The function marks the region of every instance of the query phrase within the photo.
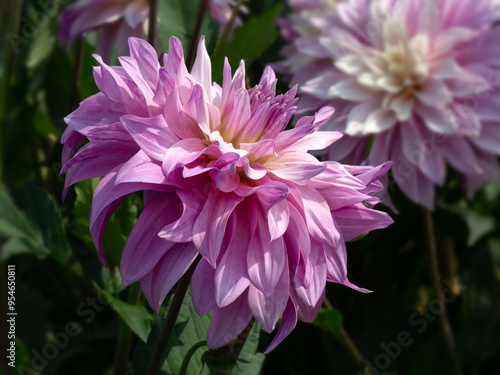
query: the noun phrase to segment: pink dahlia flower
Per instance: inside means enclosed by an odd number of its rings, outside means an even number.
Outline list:
[[[334,113],[330,107],[323,108],[314,116],[301,118],[294,129],[284,130],[295,109],[295,88],[283,95],[275,95],[276,79],[272,69],[266,69],[258,85],[247,91],[243,61],[232,77],[229,63],[225,63],[222,87],[211,81],[211,63],[202,38],[191,74],[185,67],[181,42],[175,38],[170,39],[169,54],[164,56],[164,66],[160,67],[154,49],[143,40],[130,38],[131,57],[120,57],[121,67],[108,66],[97,56],[100,66],[94,69],[95,81],[101,92],[83,101],[78,109],[66,118],[68,126],[63,136],[63,172],[67,170],[65,190],[78,181],[103,175],[94,193],[90,218],[90,232],[103,262],[102,239],[108,218],[125,197],[133,192],[144,191],[145,206],[126,244],[121,261],[122,281],[127,285],[138,281],[152,308],[157,311],[168,292],[196,259],[202,255],[191,280],[193,305],[200,315],[213,311],[207,337],[209,348],[216,348],[226,344],[239,335],[253,317],[270,333],[281,315],[283,319],[271,349],[292,330],[298,317],[307,321],[313,320],[321,305],[327,280],[363,291],[347,280],[345,242],[374,229],[387,227],[392,221],[386,213],[371,209],[380,200],[372,195],[383,188],[379,180],[388,170],[390,162],[377,166],[348,166],[333,162],[320,162],[306,151],[325,148],[341,137],[339,132],[316,132]]]
[[[209,0],[209,8],[211,17],[217,21],[222,29],[224,29],[228,23],[231,18],[233,11],[233,9],[236,4],[236,0]],[[241,20],[238,18],[235,19],[234,27],[241,25]],[[244,5],[239,9],[244,12],[248,12],[248,10]]]
[[[500,153],[499,108],[500,100],[500,49],[498,45],[500,30],[495,24],[499,17],[498,7],[493,0],[408,0],[402,1],[351,0],[338,3],[336,11],[326,11],[307,17],[295,14],[283,22],[283,34],[290,43],[283,51],[287,58],[279,65],[292,75],[292,84],[298,83],[303,97],[299,103],[299,111],[313,111],[325,105],[333,105],[337,110],[336,115],[323,129],[340,131],[348,135],[330,149],[330,157],[349,163],[359,163],[366,159],[371,164],[387,160],[395,162],[392,171],[395,182],[410,199],[429,208],[433,208],[435,185],[441,185],[445,182],[446,162],[463,175],[466,187],[472,190],[482,185],[486,181],[500,179],[500,170],[497,157]]]
[[[149,14],[149,0],[79,0],[74,4],[66,8],[62,13],[61,28],[59,34],[59,39],[61,43],[68,42],[69,47],[75,41],[91,31],[99,31],[99,36],[96,51],[102,57],[104,61],[108,62],[113,48],[116,42],[119,55],[128,55],[128,37],[143,37],[147,31],[147,22]]]

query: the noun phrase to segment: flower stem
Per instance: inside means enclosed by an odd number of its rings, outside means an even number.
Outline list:
[[[365,375],[373,375],[372,370],[366,365],[364,361],[364,357],[360,351],[352,340],[347,332],[344,327],[341,327],[340,332],[340,337],[338,338],[341,343],[347,350],[351,356],[359,366],[363,370]],[[325,295],[323,302],[325,306],[329,309],[335,309],[331,303]]]
[[[181,365],[180,372],[179,370],[179,375],[185,375],[191,358],[193,355],[199,348],[207,345],[207,342],[204,340],[193,345],[186,354]]]
[[[196,21],[190,41],[186,60],[186,64],[189,71],[193,65],[195,52],[198,40],[200,36],[201,30],[202,25],[206,10],[208,6],[208,0],[202,0],[199,7]]]
[[[147,375],[156,375],[161,365],[161,361],[171,334],[172,332],[186,292],[189,286],[192,275],[199,260],[196,260],[178,282],[166,319],[149,365]]]
[[[157,26],[157,20],[158,0],[150,0],[149,18],[148,33],[148,42],[154,47],[156,42]]]
[[[78,91],[80,79],[82,63],[84,44],[83,39],[78,39],[76,43],[76,53],[72,73],[71,85],[69,95],[68,109],[68,113],[72,112],[77,105]]]
[[[113,368],[113,375],[127,375],[127,366],[132,344],[133,333],[129,326],[119,317],[119,328]],[[127,295],[127,302],[135,304],[140,300],[141,292],[138,283],[134,283],[129,289]]]
[[[17,53],[17,46],[7,44],[6,42],[5,49],[3,75],[0,85],[0,188],[3,182],[4,175],[3,171],[4,163],[3,155],[5,147],[3,129],[5,125],[9,106],[7,104],[9,93],[9,85],[13,76],[14,60],[14,53]],[[14,0],[9,3],[7,28],[6,33],[8,40],[12,36],[20,38],[19,33],[22,5],[22,0]]]
[[[227,43],[237,17],[239,13],[240,9],[243,4],[244,0],[238,0],[237,4],[234,7],[232,12],[231,17],[227,24],[225,28],[217,49],[219,50]]]
[[[432,214],[428,209],[423,209],[422,215],[425,235],[425,243],[428,253],[430,274],[434,291],[436,298],[440,297],[442,289],[441,284],[441,279],[439,269],[438,255],[433,222]],[[443,312],[438,315],[440,329],[446,346],[454,365],[456,374],[460,375],[463,374],[460,364],[456,349],[453,331],[449,319],[446,306],[443,302]]]

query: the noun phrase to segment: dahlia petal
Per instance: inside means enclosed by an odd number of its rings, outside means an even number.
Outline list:
[[[84,100],[77,109],[65,118],[65,122],[76,131],[85,136],[91,131],[105,125],[108,125],[120,122],[120,117],[125,111],[123,104],[112,101],[102,93],[98,93]]]
[[[248,325],[252,317],[251,311],[248,305],[248,292],[244,292],[235,302],[228,306],[222,308],[214,307],[207,333],[207,345],[209,349],[215,349],[227,344],[237,337]]]
[[[298,210],[293,205],[289,205],[290,215],[289,230],[285,233],[284,238],[287,248],[287,252],[290,276],[294,276],[299,262],[300,257],[308,257],[310,252],[311,240],[304,220]]]
[[[247,289],[250,284],[246,263],[246,252],[241,250],[243,245],[249,243],[255,229],[256,224],[250,215],[248,219],[244,216],[245,214],[241,209],[236,212],[236,218],[237,224],[230,242],[224,254],[217,267],[215,274],[215,299],[219,307],[225,307],[232,303]]]
[[[451,165],[460,172],[468,174],[481,174],[482,170],[474,151],[470,143],[462,137],[450,137],[440,146],[443,153]]]
[[[358,104],[350,111],[347,120],[347,125],[345,131],[347,134],[352,136],[361,135],[364,133],[364,123],[371,113],[377,112],[381,105],[381,98],[374,98]]]
[[[153,47],[142,39],[138,38],[129,38],[128,42],[129,44],[130,56],[138,62],[138,67],[144,79],[153,91],[156,90],[158,82],[160,66],[158,62],[157,54]]]
[[[182,203],[182,214],[176,221],[172,222],[165,226],[158,232],[158,236],[166,240],[174,242],[188,242],[192,241],[192,236],[194,221],[198,216],[202,209],[206,198],[204,193],[196,188],[188,192],[182,189],[177,189],[176,192]]]
[[[140,150],[125,163],[118,167],[115,184],[132,183],[137,183],[166,184],[166,178],[160,165],[151,160],[151,158],[142,150]]]
[[[394,164],[391,170],[394,178],[401,190],[413,201],[418,204],[421,204],[428,209],[433,210],[434,204],[434,186],[431,180],[426,177],[421,171],[409,163],[400,152],[394,153],[393,160],[394,160]]]
[[[287,230],[290,219],[290,215],[288,203],[285,201],[281,201],[276,204],[272,206],[267,214],[267,218],[269,230],[271,237],[271,241],[272,241],[282,236]]]
[[[147,155],[156,160],[162,162],[168,148],[178,141],[178,139],[171,131],[168,127],[163,116],[159,115],[154,117],[144,118],[132,115],[121,116],[121,121],[123,125],[141,148]]]
[[[334,216],[336,221],[339,226],[346,241],[349,241],[361,235],[376,229],[381,229],[386,227],[393,223],[393,221],[387,213],[365,207],[361,202],[355,205],[348,207],[344,207],[336,210],[332,213]]]
[[[220,251],[226,227],[229,217],[235,208],[244,198],[239,196],[234,193],[223,193],[218,190],[211,190],[208,196],[205,204],[202,210],[196,220],[193,227],[193,242],[205,259],[214,267],[216,266],[216,261]]]
[[[210,89],[212,84],[211,71],[211,61],[205,46],[205,38],[206,37],[202,36],[198,44],[197,55],[196,59],[195,59],[191,73],[203,86],[204,91],[208,98],[208,93],[212,91]]]
[[[292,332],[296,325],[297,321],[297,311],[295,306],[291,298],[289,298],[287,304],[283,313],[282,319],[278,330],[276,335],[271,343],[266,350],[265,355],[271,351],[279,344]]]
[[[357,78],[350,78],[342,80],[331,87],[328,93],[328,97],[338,97],[343,99],[352,101],[357,102],[361,102],[367,100],[371,98],[375,95],[375,92],[367,88],[366,86],[359,83]]]
[[[312,237],[336,247],[340,240],[340,234],[336,231],[331,231],[335,226],[327,203],[320,193],[313,188],[306,185],[304,186],[298,186],[302,199],[307,226]]]
[[[192,243],[183,243],[181,244],[176,244],[170,249],[166,253],[158,262],[152,271],[141,280],[141,287],[151,307],[158,313],[162,303],[168,293],[184,274],[195,260],[198,255],[198,251]]]
[[[249,299],[249,306],[253,315],[259,324],[269,333],[273,331],[278,320],[283,313],[286,307],[289,298],[290,278],[287,264],[285,264],[274,293],[268,297],[258,289],[251,285],[250,284],[248,297]]]
[[[200,138],[188,138],[186,139],[182,139],[170,146],[164,155],[162,167],[165,174],[167,176],[176,168],[179,166],[183,166],[197,159],[203,152],[206,146]]]
[[[300,181],[307,180],[314,177],[323,172],[327,168],[326,164],[316,163],[318,164],[311,164],[297,165],[279,168],[274,168],[270,171],[278,177],[284,180],[293,181]]]
[[[419,103],[415,108],[415,111],[420,117],[427,127],[432,131],[439,134],[451,134],[457,131],[458,125],[454,116],[450,116],[448,112],[445,110],[438,109],[438,108],[425,105],[423,103]]]
[[[337,248],[329,247],[324,247],[326,263],[327,265],[327,280],[333,282],[343,284],[347,279],[347,254],[346,249],[345,242],[342,242]]]
[[[403,155],[410,163],[418,167],[422,172],[425,175],[435,183],[441,185],[444,183],[446,172],[446,165],[442,154],[438,146],[433,140],[432,135],[424,129],[421,129],[418,124],[412,124],[413,126],[406,127],[401,129],[401,138]]]
[[[118,103],[123,103],[129,111],[137,115],[147,116],[147,112],[143,108],[145,107],[138,101],[139,97],[135,96],[130,88],[119,74],[111,67],[104,63],[100,56],[94,54],[94,58],[100,63],[100,70],[101,78],[96,74],[94,74],[98,88],[108,97],[112,100]]]
[[[434,79],[430,79],[424,84],[420,90],[415,93],[416,97],[423,103],[430,106],[438,106],[443,105],[452,101],[452,96],[445,83],[442,81]]]
[[[278,282],[284,266],[286,258],[283,239],[279,238],[271,242],[268,226],[259,215],[257,219],[257,227],[254,234],[249,243],[247,255],[247,265],[249,278],[253,285],[264,293],[268,297],[273,293]]]
[[[289,187],[285,184],[281,182],[277,181],[271,181],[259,187],[254,191],[258,199],[258,200],[264,211],[267,214],[272,207],[282,201],[288,196],[289,192]]]
[[[104,257],[102,251],[102,241],[105,227],[113,212],[122,200],[128,195],[136,191],[143,190],[147,190],[168,191],[172,188],[166,185],[139,182],[137,183],[128,183],[116,184],[116,178],[117,172],[116,168],[101,179],[94,192],[89,220],[91,236],[98,251],[101,262],[104,264]]]
[[[317,132],[307,135],[286,149],[289,151],[305,152],[313,150],[322,150],[328,147],[335,142],[341,138],[342,138],[343,134],[339,132],[335,131],[320,131],[322,132]]]
[[[177,219],[181,211],[175,208],[179,205],[178,199],[174,193],[165,193],[145,206],[134,227],[125,246],[121,260],[120,269],[122,277],[122,281],[125,286],[133,283],[141,279],[153,269],[166,252],[170,250],[175,244],[162,238],[158,237],[158,233],[161,228]]]
[[[121,150],[115,147],[100,147],[90,144],[91,147],[87,147],[83,148],[67,163],[63,167],[62,174],[67,169],[63,194],[64,199],[71,185],[84,180],[104,176],[118,166],[126,162],[136,152],[136,148],[125,148]],[[115,146],[114,143],[109,146]]]
[[[327,266],[325,257],[321,246],[312,246],[310,256],[307,262],[311,262],[311,267],[301,266],[303,258],[299,262],[299,266],[296,274],[294,278],[294,291],[297,302],[305,307],[303,310],[308,310],[315,307],[319,303],[321,303],[324,295],[327,272]],[[309,281],[308,286],[302,281],[307,278]],[[311,273],[308,275],[302,275],[302,272],[306,272]]]
[[[217,306],[215,295],[215,287],[214,283],[215,273],[215,269],[202,257],[192,276],[191,283],[191,291],[193,306],[199,316],[203,316]]]
[[[381,110],[373,113],[368,116],[365,121],[363,131],[363,135],[369,134],[383,132],[389,129],[395,125],[397,121],[397,119],[394,112],[386,110]]]

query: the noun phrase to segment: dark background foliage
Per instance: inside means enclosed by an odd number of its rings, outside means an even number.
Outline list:
[[[134,195],[125,200],[110,221],[104,239],[108,268],[101,266],[88,230],[88,217],[95,180],[83,182],[71,189],[65,202],[60,201],[64,180],[60,175],[61,135],[65,127],[63,117],[76,108],[77,103],[97,91],[92,76],[94,39],[91,35],[68,51],[57,42],[61,8],[67,1],[11,0],[0,4],[0,25],[3,37],[0,46],[0,136],[2,184],[0,188],[0,333],[2,370],[6,374],[118,374],[123,366],[128,373],[143,374],[169,304],[165,304],[159,316],[151,310],[139,292],[137,285],[123,289],[117,268],[123,247],[142,207],[142,196]],[[281,375],[336,374],[363,374],[359,361],[371,369],[373,374],[455,374],[454,368],[439,328],[443,305],[432,288],[422,210],[395,190],[392,195],[400,213],[391,213],[396,222],[390,228],[372,233],[348,246],[350,279],[356,284],[374,290],[372,294],[362,294],[339,285],[328,284],[326,294],[331,305],[322,310],[314,324],[299,323],[291,335],[274,351],[265,357],[262,353],[273,336],[253,328],[233,373]],[[436,210],[433,214],[443,291],[448,299],[446,309],[453,329],[460,364],[465,374],[500,375],[500,183],[490,183],[470,198],[461,189],[460,177],[449,170],[447,184],[438,191]],[[289,10],[278,1],[250,1],[248,15],[243,15],[244,23],[225,46],[217,47],[220,36],[218,25],[207,16],[202,28],[213,62],[214,80],[220,81],[223,57],[227,55],[234,70],[240,59],[245,59],[250,83],[256,84],[266,64],[279,60],[279,50],[283,43],[276,26],[276,18]],[[187,351],[197,342],[204,339],[209,317],[199,318],[185,300],[162,369],[164,374],[176,374]],[[160,39],[165,50],[171,35],[178,35],[186,49],[190,42],[199,1],[159,0]],[[16,265],[16,369],[6,367],[7,265]],[[224,373],[223,354],[199,349],[191,361],[188,373]],[[287,90],[285,77],[280,77],[279,91]]]

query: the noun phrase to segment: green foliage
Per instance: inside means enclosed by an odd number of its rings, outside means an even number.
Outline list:
[[[187,292],[183,302],[171,336],[163,359],[160,374],[174,375],[178,374],[184,357],[191,347],[200,341],[205,340],[209,322],[210,322],[210,315],[208,314],[200,318],[196,313],[192,305],[190,291]],[[133,361],[133,369],[135,375],[139,375],[146,374],[147,368],[160,334],[162,328],[164,324],[164,318],[158,317],[154,322],[146,344],[139,342],[134,350]],[[194,353],[189,364],[186,374],[191,375],[198,375],[202,369],[202,365],[201,361],[202,351],[199,350]]]
[[[212,60],[212,72],[214,81],[221,83],[224,60],[226,56],[230,64],[233,68],[237,66],[241,59],[245,61],[247,67],[261,55],[274,41],[278,34],[276,23],[276,19],[280,13],[282,6],[279,4],[268,12],[258,17],[251,18],[241,26],[235,29],[229,41],[222,45],[220,43]]]
[[[341,331],[343,321],[342,314],[338,311],[334,309],[321,309],[313,322],[313,324],[336,336],[334,337],[340,338],[340,329]]]

